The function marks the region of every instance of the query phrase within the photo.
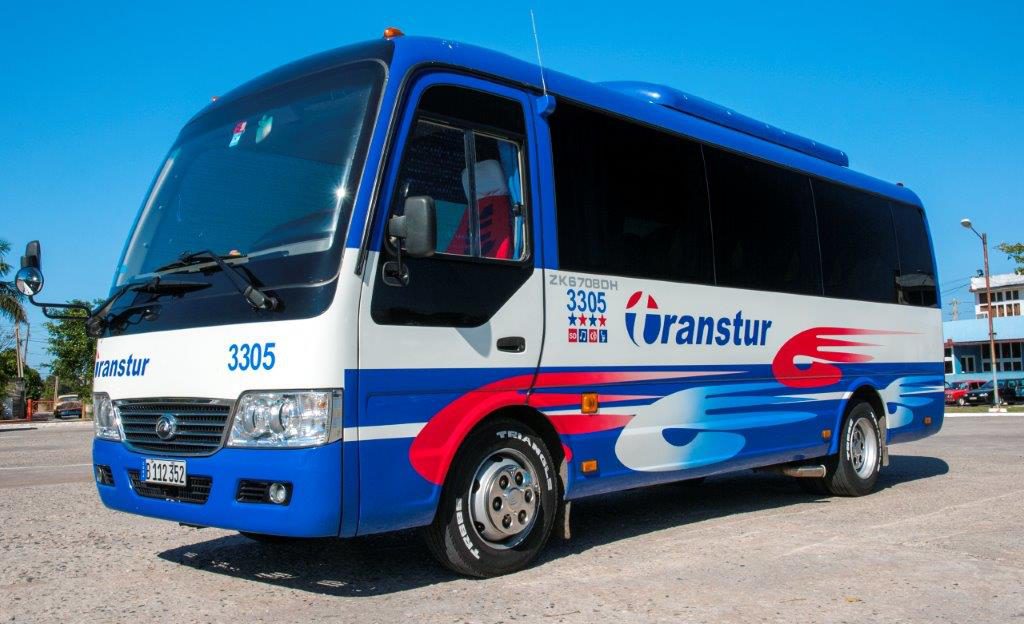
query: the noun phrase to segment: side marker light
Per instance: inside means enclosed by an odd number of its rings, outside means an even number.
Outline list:
[[[598,412],[599,406],[598,393],[591,392],[581,394],[581,412],[584,414],[594,414]]]

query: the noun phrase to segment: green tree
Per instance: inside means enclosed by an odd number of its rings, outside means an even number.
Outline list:
[[[53,394],[54,390],[55,378],[51,372],[43,381],[43,392],[46,397],[51,398],[55,398]],[[73,393],[73,390],[67,386],[62,380],[58,380],[59,388],[57,388],[57,395]]]
[[[10,251],[11,247],[8,241],[0,238],[0,316],[14,322],[26,322],[27,316],[23,304],[23,295],[18,291],[13,283],[2,279],[13,269],[6,261],[6,256]]]
[[[48,321],[45,325],[49,333],[49,343],[47,350],[53,357],[51,372],[60,377],[61,385],[69,388],[83,398],[88,397],[91,391],[96,344],[96,340],[87,336],[84,322],[80,320],[68,319]],[[62,312],[69,315],[86,317],[83,311],[73,309]],[[68,303],[88,305],[85,301],[75,300]]]
[[[15,350],[11,347],[0,352],[0,391],[6,388],[8,383],[17,377],[17,363]],[[40,374],[34,369],[25,364],[24,369],[24,377],[26,384],[26,397],[34,399],[41,398],[43,390],[43,383]]]
[[[1006,254],[1008,258],[1012,259],[1017,265],[1015,273],[1019,275],[1024,275],[1024,243],[1012,243],[1002,242],[996,248]]]

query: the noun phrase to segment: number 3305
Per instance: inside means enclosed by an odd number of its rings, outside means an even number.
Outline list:
[[[274,352],[276,342],[267,342],[265,343],[255,343],[231,344],[228,349],[230,359],[227,365],[229,371],[265,370],[271,370],[277,361]]]

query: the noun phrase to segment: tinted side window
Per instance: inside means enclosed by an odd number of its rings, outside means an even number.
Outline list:
[[[938,300],[937,296],[934,265],[923,211],[917,207],[893,202],[891,204],[899,251],[900,273],[898,281],[900,303],[929,307],[937,305]]]
[[[896,280],[899,270],[896,240],[890,208],[887,200],[823,181],[813,180],[813,188],[818,220],[824,290],[826,296],[890,303],[897,302]]]
[[[560,268],[596,273],[711,284],[714,279],[711,237],[704,173],[699,144],[694,142],[570,104],[560,103],[550,120],[556,188]]]
[[[718,285],[801,294],[820,295],[822,291],[817,234],[812,194],[808,178],[793,172],[716,149],[705,147],[714,234],[715,264]]]

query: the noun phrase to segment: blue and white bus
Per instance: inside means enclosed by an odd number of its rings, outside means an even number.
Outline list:
[[[845,154],[665,86],[631,82],[595,84],[550,71],[543,86],[538,66],[477,47],[390,31],[383,39],[333,50],[278,68],[216,99],[187,123],[162,163],[125,244],[107,303],[89,312],[88,331],[99,337],[95,366],[95,475],[100,498],[112,509],[199,526],[233,529],[259,540],[362,535],[422,526],[431,552],[459,573],[484,577],[526,567],[555,532],[566,535],[571,501],[605,492],[771,466],[818,492],[855,497],[870,492],[893,444],[935,434],[943,420],[943,353],[934,257],[922,205],[911,190],[851,171]],[[32,296],[42,287],[38,244],[27,250],[18,284]]]

